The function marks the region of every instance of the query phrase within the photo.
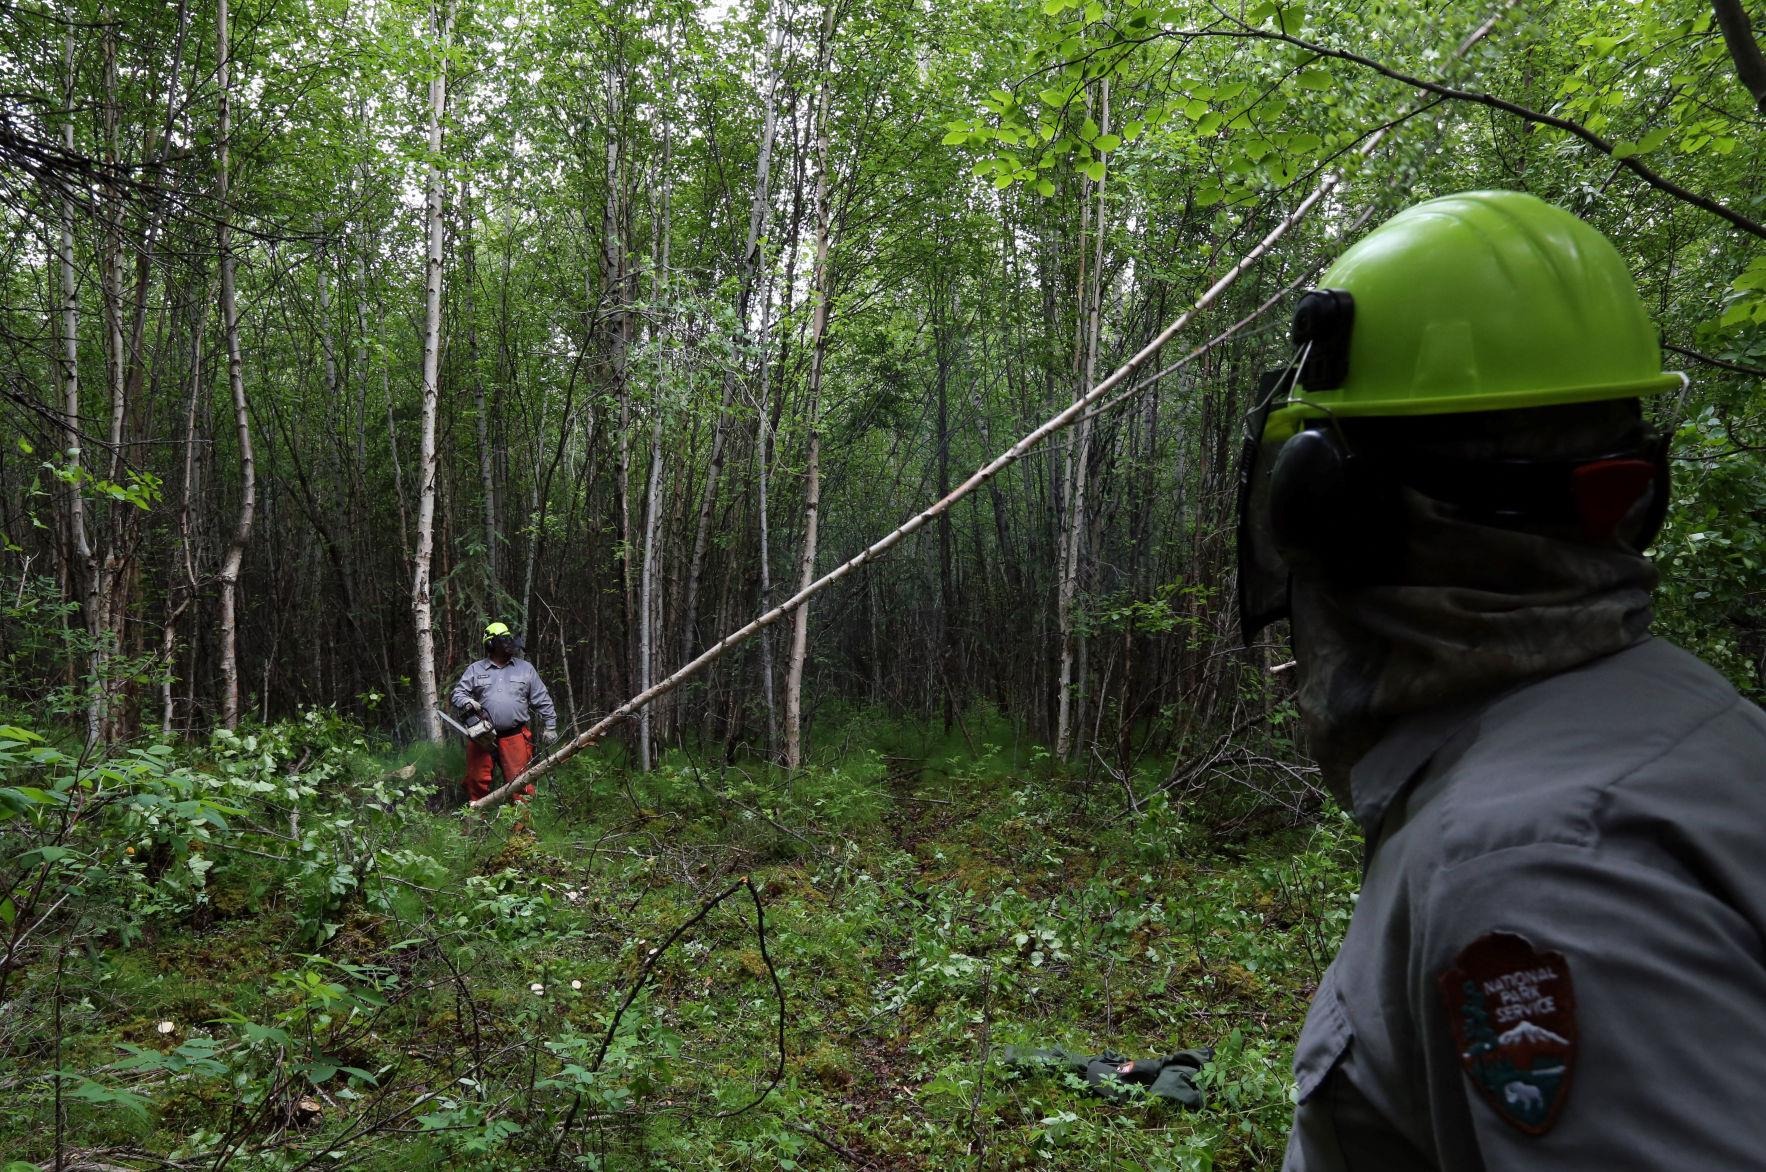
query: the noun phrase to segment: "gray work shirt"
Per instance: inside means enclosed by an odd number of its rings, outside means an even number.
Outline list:
[[[512,659],[506,666],[500,667],[490,658],[477,660],[468,668],[453,689],[450,699],[455,708],[464,708],[467,699],[475,699],[482,705],[487,718],[497,730],[504,733],[530,721],[530,710],[541,717],[545,728],[554,728],[556,724],[555,709],[548,691],[531,664],[523,658]]]
[[[1481,703],[1412,718],[1383,740],[1351,773],[1355,813],[1372,843],[1365,881],[1343,946],[1315,995],[1294,1059],[1299,1101],[1284,1167],[1288,1172],[1555,1169],[1740,1169],[1766,1166],[1766,716],[1706,665],[1663,640],[1651,641]],[[1461,958],[1485,952],[1497,932],[1519,936],[1543,957],[1507,975],[1465,981]],[[1551,1106],[1542,1135],[1520,1125]],[[1555,1055],[1547,1066],[1531,1043],[1540,1038]],[[1475,998],[1480,1016],[1451,1000]]]

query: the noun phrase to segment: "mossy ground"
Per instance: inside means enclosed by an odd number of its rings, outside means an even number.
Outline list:
[[[47,953],[15,980],[9,1018],[42,1031],[59,1001],[61,1068],[144,1100],[140,1109],[63,1095],[64,1147],[88,1162],[150,1167],[149,1152],[180,1167],[735,1168],[1258,1168],[1278,1165],[1291,1104],[1288,1059],[1308,999],[1346,921],[1355,845],[1337,815],[1248,807],[1230,793],[1118,818],[1122,789],[1033,767],[1007,750],[923,742],[898,726],[874,730],[869,749],[827,754],[793,778],[755,764],[713,769],[678,751],[649,776],[629,775],[615,758],[579,759],[528,808],[486,819],[407,804],[340,818],[361,797],[359,781],[314,799],[304,817],[355,848],[357,885],[315,905],[313,869],[215,846],[204,898],[186,913],[145,918],[138,936],[89,939],[59,959]],[[1220,1051],[1204,1077],[1210,1105],[1192,1114],[1153,1104],[1104,1105],[1057,1079],[1017,1080],[997,1060],[1014,1042],[1144,1056],[1207,1045]],[[0,1153],[48,1166],[54,1157],[53,1038],[13,1036],[12,1106],[0,1121]],[[598,1070],[592,1063],[615,1009],[655,950],[712,896],[747,878],[765,910],[764,951],[751,897],[740,889],[659,955]],[[158,1068],[115,1069],[121,1043],[168,1056]],[[778,1068],[776,975],[785,995],[783,1080],[753,1108]],[[169,1068],[194,1038],[222,1070]],[[241,1023],[284,1030],[290,1041],[267,1048]],[[451,760],[424,761],[423,771],[451,784]],[[399,764],[381,757],[361,763],[357,778]],[[353,857],[339,844],[327,867]]]

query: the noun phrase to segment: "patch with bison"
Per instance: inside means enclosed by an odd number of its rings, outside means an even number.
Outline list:
[[[1514,933],[1494,932],[1474,940],[1437,979],[1464,1069],[1484,1100],[1511,1125],[1531,1135],[1544,1135],[1558,1119],[1567,1098],[1577,1050],[1574,991],[1568,964],[1562,953],[1536,950],[1528,940]]]

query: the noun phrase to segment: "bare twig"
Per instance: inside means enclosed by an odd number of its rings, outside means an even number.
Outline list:
[[[1766,378],[1766,370],[1707,355],[1690,349],[1663,343],[1660,348],[1709,365],[1734,372],[1760,378]]]
[[[743,1107],[709,1116],[715,1119],[732,1118],[746,1113],[764,1102],[784,1079],[786,1060],[785,1042],[786,1006],[783,987],[769,953],[765,931],[764,906],[749,876],[745,877],[702,904],[694,914],[676,928],[663,943],[650,951],[639,973],[610,1021],[594,1060],[588,1070],[598,1072],[614,1039],[620,1021],[636,999],[655,967],[677,941],[721,903],[738,892],[746,890],[755,906],[758,950],[773,985],[778,1007],[777,1034],[778,1059],[771,1081],[757,1097]],[[555,1163],[563,1142],[576,1121],[582,1102],[582,1094],[579,1090],[553,1144],[550,1160]]]

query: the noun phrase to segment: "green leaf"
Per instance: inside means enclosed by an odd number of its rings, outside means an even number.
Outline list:
[[[1224,197],[1224,192],[1217,186],[1210,185],[1199,189],[1195,196],[1195,204],[1200,207],[1207,207],[1219,203]]]
[[[1084,17],[1087,24],[1091,24],[1101,20],[1104,15],[1104,5],[1098,0],[1094,0],[1085,7]]]
[[[1087,117],[1084,121],[1078,136],[1085,141],[1089,142],[1097,138],[1100,133],[1100,128],[1094,119]]]
[[[1105,175],[1105,163],[1101,160],[1095,160],[1083,169],[1084,174],[1094,181],[1102,181]]]
[[[1036,184],[1036,189],[1038,193],[1045,197],[1051,197],[1055,195],[1056,191],[1055,185],[1048,178],[1042,178]]]
[[[10,896],[0,898],[0,922],[9,927],[15,923],[17,912],[16,907]]]
[[[1118,149],[1122,144],[1122,139],[1115,135],[1103,135],[1092,144],[1099,152],[1108,152]]]
[[[1315,91],[1322,91],[1332,88],[1332,77],[1328,71],[1321,69],[1308,69],[1299,74],[1297,80],[1302,88]]]
[[[951,146],[954,145],[961,145],[967,143],[970,135],[965,131],[953,131],[947,133],[941,141],[943,145]]]
[[[1130,121],[1125,126],[1123,132],[1123,140],[1131,142],[1137,140],[1145,130],[1145,122],[1137,121]]]

